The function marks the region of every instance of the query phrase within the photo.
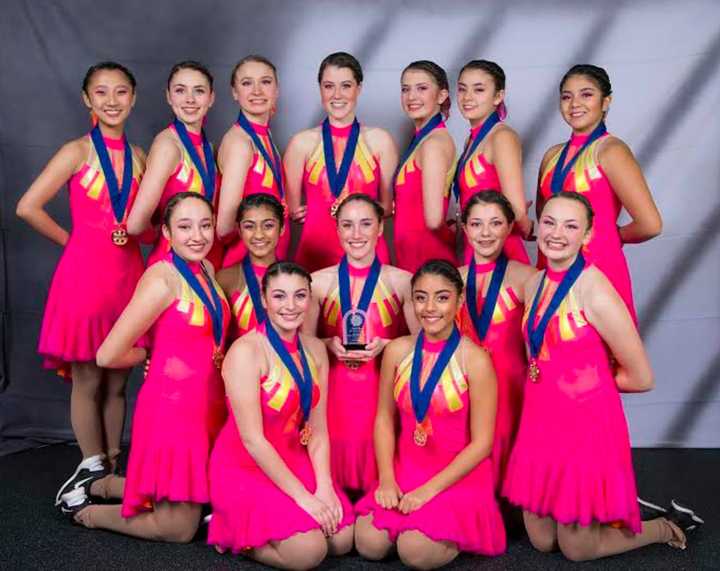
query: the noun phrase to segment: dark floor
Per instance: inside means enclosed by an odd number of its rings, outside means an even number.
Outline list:
[[[242,558],[218,554],[205,545],[203,532],[189,545],[160,544],[126,537],[103,531],[89,530],[73,525],[58,514],[52,504],[57,487],[72,471],[79,460],[79,449],[66,445],[53,445],[0,458],[0,570],[65,569],[136,569],[151,570],[180,569],[184,571],[199,569],[260,569],[265,567]],[[560,554],[545,555],[534,551],[525,537],[509,539],[507,554],[493,559],[463,555],[445,569],[455,570],[562,569],[675,570],[720,569],[720,534],[717,523],[720,518],[720,450],[644,450],[634,451],[638,485],[644,496],[658,502],[668,502],[674,496],[697,508],[707,523],[690,541],[687,551],[677,551],[663,545],[657,545],[598,561],[581,564],[567,562]],[[403,565],[396,559],[380,564],[369,564],[356,555],[326,561],[321,569],[401,569]]]

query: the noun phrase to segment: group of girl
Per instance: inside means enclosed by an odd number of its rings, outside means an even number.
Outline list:
[[[569,559],[591,559],[659,542],[685,547],[685,531],[701,522],[689,509],[676,505],[641,523],[628,436],[619,393],[652,389],[652,373],[637,330],[623,243],[645,241],[661,231],[660,217],[641,172],[628,147],[604,129],[612,92],[606,72],[594,66],[574,66],[560,82],[560,110],[573,132],[569,142],[549,148],[541,164],[537,200],[539,272],[531,267],[522,240],[535,238],[523,190],[520,139],[505,122],[505,75],[498,65],[481,59],[466,64],[458,79],[457,102],[472,129],[455,168],[455,146],[444,124],[450,105],[447,75],[429,60],[411,63],[401,75],[401,104],[417,131],[401,157],[386,130],[359,125],[354,113],[364,78],[358,61],[347,53],[334,53],[322,62],[318,76],[325,121],[291,138],[282,161],[268,126],[278,100],[277,72],[271,62],[259,56],[247,56],[232,70],[232,93],[240,110],[215,154],[202,127],[215,96],[211,74],[198,62],[182,62],[171,69],[166,94],[176,119],[155,138],[148,156],[128,143],[123,129],[135,101],[135,79],[124,66],[107,62],[91,67],[83,84],[83,98],[95,123],[89,135],[65,144],[19,201],[17,213],[44,235],[65,247],[50,289],[38,347],[47,364],[72,379],[71,422],[84,458],[56,495],[56,505],[83,525],[164,541],[191,541],[201,520],[203,503],[213,506],[207,539],[221,552],[241,553],[278,568],[305,569],[355,548],[368,559],[382,559],[393,549],[412,568],[433,568],[451,561],[461,550],[495,556],[506,549],[499,497],[520,508],[531,543],[543,552],[560,548]],[[115,473],[125,408],[124,389],[129,368],[145,362],[146,372],[134,414],[127,477]],[[67,181],[74,230],[65,232],[43,208]],[[288,261],[291,220],[303,226],[292,263]],[[393,220],[396,267],[383,236],[387,217]],[[455,225],[463,228],[462,268],[456,270]],[[144,273],[139,241],[155,243]],[[457,221],[447,214],[453,194],[462,214]],[[631,223],[617,227],[621,206],[630,213]]]

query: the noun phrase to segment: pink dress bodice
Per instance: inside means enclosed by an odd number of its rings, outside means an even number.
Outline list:
[[[258,325],[257,316],[253,302],[247,284],[244,284],[242,289],[237,289],[232,292],[230,296],[230,301],[232,312],[234,318],[230,328],[230,338],[233,340],[242,336],[253,329]],[[253,264],[253,270],[260,284],[268,267]]]
[[[306,217],[294,260],[311,272],[335,264],[344,253],[338,241],[335,221],[331,214],[331,209],[336,200],[330,189],[327,175],[322,139],[306,161],[303,176],[303,189],[307,210]],[[341,202],[347,195],[359,193],[365,194],[378,201],[381,181],[380,161],[378,156],[373,155],[361,132],[345,185],[337,202]],[[348,140],[352,124],[345,127],[337,127],[330,125],[336,166],[340,165]],[[384,238],[380,237],[377,248],[378,255],[383,263],[389,263],[389,253]]]
[[[591,240],[583,250],[583,254],[588,261],[594,263],[608,278],[625,302],[632,316],[636,320],[631,281],[626,259],[622,249],[623,245],[618,231],[617,222],[622,205],[597,159],[598,149],[608,135],[604,135],[586,148],[564,180],[563,190],[580,193],[589,200],[595,212]],[[551,157],[540,177],[540,192],[543,199],[547,199],[552,195],[551,182],[562,149],[558,149],[557,153]],[[587,140],[588,135],[573,135],[567,161],[571,159]],[[538,267],[545,267],[544,255],[538,254]]]
[[[259,193],[270,194],[279,200],[285,208],[283,227],[276,249],[276,256],[278,260],[286,259],[290,242],[290,224],[288,212],[284,197],[280,195],[279,187],[270,167],[259,150],[253,147],[253,156],[250,168],[247,172],[242,195],[244,197]],[[240,262],[248,250],[238,236],[234,236],[227,243],[227,247],[223,261],[223,267],[228,267]],[[268,126],[250,122],[270,157],[273,157],[272,143],[270,139]],[[236,122],[232,129],[242,129]],[[280,166],[284,182],[284,171],[281,164]]]
[[[193,192],[206,195],[202,178],[182,144],[173,125],[169,129],[178,140],[178,147],[181,151],[181,158],[175,169],[167,180],[152,221],[157,225],[162,224],[162,215],[169,200],[175,195],[181,192]],[[166,256],[170,249],[169,243],[160,232],[156,243],[148,258],[147,265],[149,266]],[[223,245],[216,239],[207,258],[213,265],[216,270],[221,268],[223,255]],[[188,131],[188,135],[198,155],[206,166],[201,135]],[[213,207],[217,209],[220,185],[220,177],[216,176],[213,198]]]
[[[495,165],[488,161],[482,151],[485,144],[481,144],[466,162],[458,177],[460,189],[460,205],[461,211],[473,195],[481,191],[494,190],[502,192],[501,186]],[[506,241],[504,251],[508,258],[524,263],[529,263],[529,258],[525,249],[519,230],[516,226]],[[467,263],[471,254],[471,249],[465,237],[465,251],[464,258]],[[474,138],[484,124],[479,124],[470,131],[470,141]]]
[[[395,191],[394,244],[397,257],[397,265],[413,274],[425,260],[433,258],[440,258],[455,263],[455,234],[444,221],[449,206],[450,190],[452,179],[452,168],[448,175],[443,200],[443,224],[436,230],[431,230],[426,226],[423,205],[423,194],[422,171],[414,157],[423,144],[421,143],[410,156],[398,172],[395,182]],[[439,128],[446,128],[445,123],[441,122]]]

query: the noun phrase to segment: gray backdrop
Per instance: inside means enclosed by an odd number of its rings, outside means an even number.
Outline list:
[[[507,72],[509,120],[524,140],[526,193],[533,198],[537,168],[544,149],[569,135],[557,109],[557,82],[570,64],[596,63],[609,69],[615,97],[608,120],[609,129],[629,143],[640,161],[665,221],[663,235],[647,244],[627,247],[641,326],[657,376],[657,388],[652,393],[625,397],[634,446],[720,446],[720,240],[719,156],[712,142],[720,137],[720,123],[714,114],[720,101],[720,4],[711,0],[599,2],[550,1],[360,2],[320,1],[174,1],[5,0],[0,17],[0,174],[1,282],[0,452],[33,443],[72,439],[68,413],[69,386],[42,368],[35,349],[46,293],[60,250],[14,217],[15,202],[61,143],[88,130],[87,116],[80,99],[81,80],[88,66],[102,59],[116,59],[132,68],[139,82],[138,101],[128,129],[131,140],[146,147],[170,118],[163,91],[168,68],[176,61],[192,57],[208,63],[217,77],[217,102],[209,117],[208,132],[217,141],[236,115],[227,84],[230,70],[240,57],[253,51],[267,56],[279,66],[281,98],[273,127],[276,140],[283,147],[291,134],[321,120],[315,76],[320,59],[334,50],[354,52],[364,66],[366,77],[359,112],[360,120],[388,128],[404,146],[411,128],[399,109],[399,72],[410,60],[432,58],[447,69],[453,83],[462,64],[478,56],[498,61]],[[64,191],[47,208],[65,226],[69,221],[67,195]],[[456,111],[448,124],[459,145],[467,129]],[[131,394],[138,388],[134,377]]]

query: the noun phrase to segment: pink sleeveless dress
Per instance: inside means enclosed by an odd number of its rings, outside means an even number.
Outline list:
[[[607,348],[597,331],[587,320],[578,303],[574,286],[551,319],[537,361],[540,371],[537,381],[526,380],[522,414],[514,448],[511,454],[502,493],[512,503],[541,517],[550,517],[562,524],[620,523],[634,533],[640,533],[641,527],[628,430],[620,396],[614,378]],[[549,269],[536,317],[538,322],[564,274]],[[523,332],[527,342],[526,326],[528,309],[524,316]]]
[[[332,474],[341,488],[368,492],[377,479],[377,472],[373,441],[374,422],[377,402],[381,360],[381,355],[355,369],[348,367],[330,353],[328,408],[328,426],[331,443]],[[400,298],[385,281],[381,273],[368,309],[365,327],[365,338],[369,341],[376,337],[391,339],[407,334]],[[322,302],[319,337],[324,338],[337,336],[342,340],[342,319],[340,305],[339,289],[336,281],[329,294]],[[354,308],[358,304],[370,267],[360,269],[348,264],[350,276],[351,297]]]
[[[627,262],[622,249],[623,247],[617,227],[617,222],[622,206],[599,162],[596,158],[598,145],[608,136],[604,135],[594,142],[586,149],[564,181],[563,190],[581,193],[590,201],[595,213],[591,240],[583,250],[583,254],[587,261],[595,264],[608,278],[626,304],[634,321],[638,322],[633,300],[632,285]],[[550,160],[541,176],[540,191],[544,200],[552,196],[551,185],[552,177],[562,148]],[[567,160],[570,160],[586,141],[589,135],[579,135],[573,134]],[[545,257],[538,252],[538,268],[545,268]]]
[[[133,420],[131,445],[121,515],[128,518],[153,509],[153,504],[161,501],[209,503],[208,464],[212,445],[225,419],[224,388],[220,372],[213,362],[214,341],[210,314],[188,284],[182,279],[181,296],[157,318],[152,328],[154,342],[148,371],[137,399]],[[227,331],[230,319],[230,311],[221,289],[213,279],[213,284],[223,304],[223,332]],[[189,264],[200,282],[205,283],[198,263]],[[168,257],[163,263],[173,264]]]
[[[258,325],[257,317],[254,305],[246,283],[242,289],[237,289],[232,292],[230,296],[230,301],[232,312],[234,318],[230,326],[229,338],[231,342],[247,333],[253,329]],[[268,268],[266,267],[253,264],[253,270],[260,284]]]
[[[68,186],[72,227],[69,238],[54,273],[47,298],[38,345],[38,353],[44,357],[44,367],[58,370],[61,376],[70,379],[70,363],[95,361],[97,350],[129,301],[144,269],[139,243],[136,238],[129,236],[127,244],[119,247],[112,242],[111,235],[116,225],[109,193],[98,157],[91,141],[89,157],[83,166],[69,179]],[[119,184],[123,184],[124,140],[103,137]],[[142,165],[133,154],[133,179],[126,211],[126,216],[135,199],[143,172]]]
[[[445,223],[437,230],[429,230],[425,223],[423,208],[422,179],[422,170],[415,161],[415,155],[423,144],[421,142],[398,172],[395,183],[394,246],[399,267],[413,273],[428,259],[438,258],[447,260],[454,264],[456,260],[455,251],[455,234]],[[453,170],[448,175],[443,204],[443,220],[448,209]],[[438,128],[447,128],[443,121]]]
[[[303,190],[307,208],[307,212],[294,260],[310,272],[336,264],[344,253],[338,241],[335,220],[329,211],[336,200],[330,189],[326,169],[322,139],[306,163],[303,178]],[[345,185],[339,198],[340,202],[350,194],[360,193],[368,195],[378,201],[381,178],[379,158],[373,155],[367,145],[361,132]],[[336,164],[340,164],[353,125],[345,127],[337,127],[330,125]],[[381,235],[377,247],[377,252],[382,263],[389,263],[390,259],[387,244]]]
[[[173,124],[167,127],[178,140],[178,145],[182,152],[182,157],[176,168],[167,180],[156,211],[153,216],[153,223],[158,226],[162,224],[162,218],[165,207],[170,199],[176,194],[188,191],[205,195],[202,177],[195,167],[189,155],[182,145]],[[148,267],[157,261],[165,258],[170,250],[170,244],[159,231],[157,240],[147,260]],[[223,246],[216,237],[211,250],[206,259],[212,263],[213,267],[217,270],[221,268],[223,255]],[[194,146],[199,157],[205,162],[202,140],[201,135],[188,131],[188,135]],[[216,175],[216,183],[213,198],[213,206],[217,209],[220,184],[220,177]]]
[[[272,195],[280,201],[285,207],[283,226],[275,252],[278,260],[286,259],[290,243],[290,224],[288,210],[271,169],[259,151],[254,148],[252,163],[247,173],[242,194],[243,197],[259,193],[264,193]],[[233,235],[227,243],[227,247],[223,261],[223,267],[228,267],[240,262],[247,253],[247,249],[238,235]],[[269,137],[269,126],[250,122],[269,155],[273,156],[272,144]],[[242,129],[236,123],[233,129]]]
[[[460,206],[462,210],[473,195],[482,191],[491,190],[502,191],[496,167],[486,159],[480,148],[469,159],[459,175],[460,195]],[[515,227],[511,235],[507,238],[504,248],[504,252],[508,258],[526,264],[530,263],[519,229]],[[472,254],[472,250],[465,236],[464,241],[464,259],[466,264]],[[479,124],[470,131],[470,141],[474,138],[483,125]]]
[[[213,514],[208,533],[208,543],[236,553],[265,545],[272,541],[281,541],[299,533],[320,529],[319,524],[272,481],[256,463],[243,445],[232,409],[228,401],[229,416],[221,431],[211,456],[210,467],[211,499]],[[312,494],[316,488],[315,475],[306,446],[301,445],[299,432],[302,416],[296,383],[268,342],[272,357],[268,374],[260,379],[259,388],[264,434],[288,467]],[[353,523],[354,517],[351,504],[342,492],[336,490],[343,507],[343,517],[339,528]],[[297,365],[302,370],[296,343],[287,342],[286,346]],[[313,390],[313,408],[320,398],[319,386],[315,384]],[[316,376],[316,367],[310,354],[306,352],[311,372]],[[258,330],[265,332],[262,324]]]
[[[489,352],[497,376],[497,411],[492,454],[492,459],[496,491],[500,493],[504,479],[507,464],[514,441],[520,418],[527,365],[522,329],[523,304],[512,287],[503,282],[484,342],[480,341],[467,307],[464,302],[458,317],[458,323],[461,333]],[[495,263],[476,265],[477,281],[477,311],[482,312]]]
[[[394,509],[388,511],[377,504],[374,498],[374,490],[363,498],[356,507],[357,515],[373,514],[373,524],[376,528],[387,531],[392,541],[396,541],[399,533],[416,529],[435,541],[448,541],[454,543],[459,550],[487,555],[497,555],[504,552],[506,544],[504,526],[494,494],[492,467],[490,458],[486,458],[460,480],[433,498],[419,509],[406,515]],[[416,422],[412,405],[409,382],[414,351],[402,360],[396,371],[394,393],[399,415],[399,428],[394,465],[396,481],[403,493],[407,493],[423,484],[448,465],[470,441],[468,382],[459,362],[460,352],[456,350],[435,388],[424,424],[428,422],[428,441],[424,447],[416,445],[413,438]],[[423,361],[421,385],[425,382],[445,342],[426,342],[423,348]]]

